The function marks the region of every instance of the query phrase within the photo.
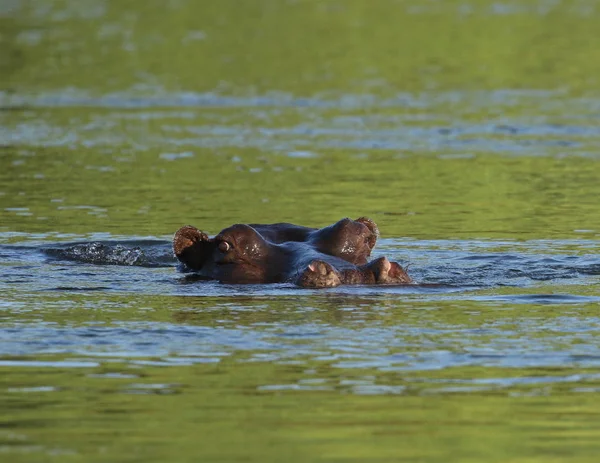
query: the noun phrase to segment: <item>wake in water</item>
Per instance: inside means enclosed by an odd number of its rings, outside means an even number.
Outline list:
[[[113,265],[147,267],[168,267],[177,265],[173,255],[170,243],[165,241],[134,241],[118,242],[110,241],[108,242],[73,243],[68,243],[42,248],[43,253],[53,259],[79,262],[100,265]]]
[[[453,287],[481,287],[510,286],[521,287],[545,281],[562,280],[575,280],[600,275],[600,262],[587,256],[528,253],[524,248],[514,253],[475,253],[471,250],[453,250],[449,252],[438,249],[424,250],[422,243],[406,242],[392,249],[393,258],[409,263],[409,271],[417,283],[432,284]],[[53,261],[69,261],[104,266],[109,265],[143,267],[177,267],[179,271],[186,271],[174,258],[170,242],[162,240],[125,240],[121,241],[105,241],[60,243],[33,248],[29,246],[1,246],[5,249],[11,248],[19,253],[34,249],[41,252]]]
[[[580,297],[588,298],[596,295],[581,289],[596,284],[600,273],[600,260],[595,253],[595,242],[565,240],[550,243],[533,241],[524,242],[474,241],[451,240],[443,241],[422,241],[406,239],[384,239],[382,243],[383,252],[393,259],[409,265],[408,270],[416,284],[407,286],[343,287],[332,290],[337,294],[380,296],[387,294],[416,294],[445,297],[452,293],[454,297],[495,299],[530,303],[533,296],[537,302],[556,302],[565,303],[564,296],[568,295],[571,302],[580,302]],[[289,284],[253,285],[228,285],[202,279],[193,273],[181,274],[176,271],[178,264],[174,257],[170,240],[131,238],[68,242],[46,242],[10,244],[0,244],[0,290],[14,291],[22,285],[41,290],[72,288],[87,290],[105,288],[121,292],[199,295],[225,295],[242,294],[254,297],[264,295],[306,294],[306,290],[302,290]],[[478,290],[495,290],[503,287],[512,288],[520,294],[513,294],[513,290],[499,294],[470,294]],[[523,295],[520,288],[537,288],[541,292],[534,297],[529,290]],[[565,285],[580,289],[571,291]],[[316,290],[324,296],[328,291]],[[380,257],[377,252],[371,258]]]

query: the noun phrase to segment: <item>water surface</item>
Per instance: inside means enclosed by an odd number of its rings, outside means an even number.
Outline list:
[[[42,0],[34,2],[3,1],[0,9],[0,454],[12,461],[421,461],[425,462],[596,461],[600,448],[599,250],[600,45],[598,5],[590,1],[262,1],[246,2]],[[212,234],[233,223],[288,221],[316,227],[364,214],[375,220],[383,233],[374,254],[402,262],[419,285],[404,287],[345,287],[312,291],[289,285],[228,285],[199,281],[177,272],[170,248],[171,234],[183,224],[193,224]]]

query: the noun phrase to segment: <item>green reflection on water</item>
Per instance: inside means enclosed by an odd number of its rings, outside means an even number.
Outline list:
[[[229,359],[218,365],[134,368],[111,361],[96,368],[82,368],[58,371],[54,368],[3,368],[0,385],[4,408],[3,418],[9,422],[9,431],[0,434],[3,452],[9,454],[12,461],[140,461],[282,461],[380,461],[415,460],[432,462],[443,461],[561,461],[576,454],[576,461],[595,461],[598,451],[599,413],[596,393],[575,393],[571,387],[553,387],[552,394],[540,387],[517,387],[510,390],[431,393],[397,374],[379,379],[393,394],[375,395],[349,394],[352,384],[359,385],[377,370],[347,371],[313,363],[304,366],[242,363]],[[481,371],[454,369],[447,373],[456,378],[480,375]],[[569,374],[568,370],[544,372],[524,369],[520,375]],[[57,390],[38,391],[29,388],[52,386]],[[592,391],[600,386],[597,381],[584,385]],[[274,390],[260,390],[263,385],[280,386]],[[393,387],[408,387],[395,396]],[[485,375],[504,373],[486,368]],[[306,390],[284,389],[299,384]],[[319,381],[307,381],[311,376]]]
[[[23,2],[11,20],[5,20],[4,49],[5,86],[19,90],[43,90],[68,86],[91,89],[101,93],[141,84],[196,91],[256,92],[281,91],[310,95],[319,92],[360,92],[386,93],[390,90],[524,88],[568,88],[574,91],[596,90],[600,71],[600,36],[597,32],[598,11],[594,2],[544,2],[536,0],[500,3],[486,0],[433,2],[385,0],[370,2],[361,0],[297,1],[268,0],[247,2],[224,0],[218,2],[170,1],[63,1],[47,2]]]
[[[91,362],[99,365],[78,368],[1,366],[0,397],[7,426],[0,436],[0,448],[14,461],[253,461],[400,461],[561,461],[570,456],[579,461],[595,461],[598,450],[600,378],[596,370],[577,366],[516,368],[471,366],[436,369],[403,369],[403,359],[391,362],[401,368],[378,368],[367,365],[344,366],[344,359],[319,360],[316,352],[328,350],[313,339],[299,337],[284,341],[289,345],[316,349],[315,354],[296,356],[276,362],[260,361],[260,355],[283,353],[278,347],[220,349],[220,362],[162,366],[144,365],[146,360],[164,363],[165,356],[121,360],[109,350],[99,355],[45,355],[14,357],[10,360]],[[120,327],[129,322],[154,323],[157,329],[170,326],[245,330],[270,336],[274,342],[285,327],[307,326],[327,340],[339,329],[357,333],[340,338],[340,349],[366,329],[397,329],[399,345],[372,346],[403,356],[442,349],[458,353],[492,342],[524,346],[570,334],[554,330],[527,333],[524,328],[570,316],[580,320],[597,320],[597,304],[567,307],[538,305],[482,304],[470,301],[433,304],[414,297],[407,300],[383,296],[349,298],[328,295],[303,298],[271,298],[131,297],[71,293],[55,295],[54,301],[41,297],[31,303],[65,308],[25,313],[17,311],[8,318],[23,323],[33,317],[42,322],[68,327]],[[577,331],[563,349],[567,350],[577,342]],[[185,362],[190,356],[174,354],[169,358]],[[492,327],[504,330],[501,334],[485,332]],[[207,360],[214,359],[215,348],[205,354]],[[190,361],[202,362],[196,352]],[[580,340],[591,339],[582,331]]]
[[[117,160],[122,153],[105,154],[83,148],[72,150],[45,148],[36,150],[35,156],[27,157],[8,152],[0,162],[3,166],[0,217],[4,230],[36,232],[54,231],[82,234],[101,231],[132,235],[167,235],[188,222],[215,234],[230,223],[287,221],[322,227],[342,217],[368,215],[378,223],[384,237],[449,238],[530,238],[581,237],[581,230],[600,230],[600,184],[597,180],[597,159],[517,156],[510,158],[484,154],[473,158],[441,160],[437,157],[408,154],[399,158],[397,153],[373,152],[368,159],[357,159],[338,151],[321,152],[315,159],[290,158],[276,153],[258,153],[252,149],[221,149],[217,153],[194,149],[194,157],[168,161],[161,158],[158,150],[135,154],[132,162]],[[23,162],[12,166],[14,160]]]
[[[214,232],[231,223],[282,220],[322,226],[344,216],[369,215],[378,222],[385,237],[444,238],[549,238],[582,236],[576,230],[600,231],[597,134],[499,133],[484,125],[596,128],[598,112],[571,99],[597,92],[600,58],[597,6],[593,2],[389,1],[106,1],[9,2],[16,10],[0,20],[0,88],[3,102],[15,95],[24,99],[26,107],[0,111],[0,177],[0,231],[167,235],[186,222]],[[475,379],[597,374],[572,364],[559,368],[460,367],[412,372],[385,371],[371,367],[349,368],[307,358],[302,365],[246,361],[261,350],[232,350],[219,363],[158,367],[112,359],[90,368],[0,367],[0,453],[13,461],[445,461],[596,461],[599,453],[598,379],[481,389]],[[343,299],[337,298],[184,298],[31,293],[1,295],[23,308],[2,317],[5,322],[33,326],[42,321],[69,328],[95,323],[103,327],[138,321],[262,332],[301,324],[352,331],[362,326],[434,329],[503,327],[502,342],[516,342],[528,326],[569,316],[594,323],[598,305],[508,305],[447,300],[421,302],[420,296]],[[403,92],[435,98],[444,91],[451,101],[419,106],[339,105],[329,109],[200,107],[139,109],[71,107],[51,107],[75,95],[101,95],[122,91],[122,99],[186,92],[232,95],[319,96],[325,99],[370,94],[386,99]],[[365,146],[335,147],[350,138],[351,127],[328,146],[329,135],[276,133],[250,146],[262,129],[331,127],[344,116],[364,121]],[[534,99],[503,105],[503,95],[482,102],[468,92],[532,88],[557,92]],[[369,139],[367,131],[424,129],[422,144],[415,135],[406,146],[377,146],[378,134]],[[465,335],[447,330],[430,338],[459,353],[467,341],[491,342],[496,334]],[[519,292],[558,292],[597,296],[595,285],[549,286]],[[447,137],[463,143],[452,149],[435,129],[452,129],[456,122],[476,130]],[[97,360],[97,356],[37,355],[22,360]],[[392,353],[403,354],[426,350],[427,338],[415,336],[412,343]],[[42,94],[56,97],[47,107],[27,108],[28,98]],[[515,295],[515,288],[495,288],[475,293],[480,296]],[[225,136],[193,132],[199,127],[232,129]],[[465,380],[455,392],[439,390],[446,379]],[[551,329],[530,341],[547,341],[557,334]],[[314,157],[289,157],[292,150],[314,153]],[[573,335],[564,350],[587,340]],[[366,380],[381,389],[360,389]]]
[[[364,148],[323,148],[319,143],[328,136],[271,136],[281,144],[246,145],[262,128],[295,128],[314,118],[316,128],[338,117],[390,116],[391,120],[373,125],[372,129],[405,129],[450,128],[456,120],[474,125],[514,118],[526,127],[538,120],[547,127],[574,124],[579,128],[596,127],[597,114],[578,107],[563,111],[571,96],[596,90],[600,64],[597,7],[591,2],[517,2],[321,1],[118,2],[66,1],[17,3],[4,21],[2,84],[8,95],[28,96],[48,92],[68,97],[70,88],[95,95],[124,90],[126,95],[160,96],[166,92],[213,92],[226,95],[262,95],[275,91],[301,96],[378,95],[386,99],[404,91],[414,93],[466,90],[527,89],[559,90],[552,107],[528,105],[528,100],[500,107],[501,95],[487,105],[462,94],[461,100],[423,109],[366,107],[350,110],[340,108],[318,113],[295,108],[267,111],[262,119],[257,108],[207,108],[165,112],[147,119],[145,112],[72,108],[2,112],[1,123],[18,135],[5,141],[0,159],[0,226],[11,231],[111,232],[117,234],[166,235],[188,221],[214,233],[232,222],[287,220],[321,226],[343,216],[369,214],[380,223],[384,236],[448,237],[495,236],[537,237],[575,236],[574,230],[598,230],[599,216],[596,154],[599,136],[490,134],[482,127],[471,137],[490,144],[469,149],[469,134],[455,136],[465,143],[456,148],[433,144],[426,158],[417,141],[404,148],[375,148],[376,134]],[[229,146],[205,147],[215,134],[194,135],[194,128],[220,126],[247,132]],[[515,139],[540,146],[531,153],[548,157],[489,157],[490,153],[512,153],[500,143]],[[301,149],[318,155],[308,160],[283,156],[303,138]],[[161,154],[189,152],[193,157],[168,161]],[[591,155],[591,159],[552,159],[556,157]],[[571,143],[551,147],[542,143],[565,140]]]

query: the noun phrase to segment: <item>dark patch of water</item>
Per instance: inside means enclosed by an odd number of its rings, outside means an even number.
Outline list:
[[[538,282],[557,282],[575,284],[600,273],[598,259],[589,254],[573,255],[546,249],[546,253],[540,253],[537,242],[515,245],[519,253],[493,252],[486,251],[500,246],[507,247],[510,243],[489,241],[481,242],[426,242],[394,240],[382,240],[382,246],[374,254],[374,258],[384,255],[405,265],[419,285],[406,287],[360,287],[350,292],[415,292],[428,294],[495,287],[525,287],[534,285]],[[15,283],[41,265],[60,266],[61,262],[67,265],[63,270],[70,269],[83,278],[88,270],[103,266],[117,266],[151,268],[169,268],[178,266],[168,241],[131,238],[124,240],[113,240],[30,244],[0,245],[0,254],[9,265],[4,267],[5,282],[11,281]],[[189,287],[213,287],[214,283],[208,285],[195,275],[179,275],[174,270],[172,282]],[[259,294],[266,287],[287,289],[290,285],[251,285],[246,288]],[[236,293],[242,285],[221,285],[229,287]],[[78,285],[64,284],[56,288],[77,288]],[[558,246],[586,244],[562,242]],[[114,274],[127,271],[117,269],[110,271]],[[96,272],[87,273],[91,280]],[[78,263],[87,265],[72,267]]]
[[[65,243],[44,247],[40,250],[53,259],[89,263],[97,265],[118,265],[148,267],[174,266],[175,262],[170,243],[144,240],[132,240],[134,241],[112,242],[108,241],[104,242]]]

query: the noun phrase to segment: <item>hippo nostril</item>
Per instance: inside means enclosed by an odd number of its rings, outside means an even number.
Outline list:
[[[225,253],[230,250],[231,246],[228,242],[224,241],[221,241],[218,245],[218,249],[223,253]]]

